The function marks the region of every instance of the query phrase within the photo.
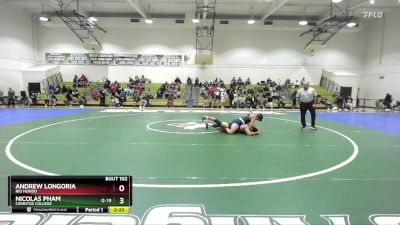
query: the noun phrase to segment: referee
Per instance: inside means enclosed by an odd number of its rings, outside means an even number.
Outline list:
[[[303,87],[304,88],[299,89],[296,95],[296,98],[299,99],[300,107],[301,118],[301,122],[302,126],[301,129],[303,129],[306,127],[305,116],[305,115],[308,109],[309,110],[311,114],[311,129],[316,130],[315,123],[316,113],[315,109],[315,105],[317,102],[317,94],[314,88],[310,87],[309,86],[309,82],[304,82]]]

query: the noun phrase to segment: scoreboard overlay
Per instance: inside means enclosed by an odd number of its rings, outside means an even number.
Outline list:
[[[11,208],[13,212],[61,212],[65,213],[69,212],[74,213],[129,213],[129,209],[132,204],[132,197],[131,176],[38,176],[8,176],[8,183],[9,194],[8,199],[8,204]]]

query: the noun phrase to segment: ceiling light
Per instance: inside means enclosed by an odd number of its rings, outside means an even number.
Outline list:
[[[255,20],[253,19],[251,19],[246,22],[251,25],[255,23]]]
[[[192,21],[192,22],[196,24],[200,22],[201,21],[197,18],[193,18]]]
[[[49,21],[49,18],[45,16],[41,15],[43,16],[40,16],[39,20],[40,18],[40,21],[47,22]]]
[[[371,4],[375,4],[375,0],[370,0],[370,4],[373,5]]]
[[[352,21],[346,24],[348,25],[346,26],[350,27],[354,27],[358,24]]]
[[[299,25],[300,25],[304,26],[308,24],[309,23],[305,20],[301,20],[300,22],[299,20]]]
[[[153,22],[153,20],[149,18],[146,18],[145,21],[145,23],[150,24],[154,23]]]
[[[92,16],[91,16],[87,19],[92,22],[97,22],[98,20],[96,17]]]
[[[343,0],[332,0],[333,3],[339,3]]]

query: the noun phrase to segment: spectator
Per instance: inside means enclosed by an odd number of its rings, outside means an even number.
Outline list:
[[[52,96],[51,94],[50,105],[53,107],[57,105],[57,103],[58,100],[55,94],[53,94]]]
[[[80,95],[79,100],[79,104],[82,109],[85,104],[86,106],[87,101],[86,97],[84,96],[86,95]]]
[[[305,77],[304,76],[300,82],[301,85],[303,85],[305,81]]]
[[[5,105],[4,100],[4,95],[3,91],[0,90],[0,100],[2,103],[2,105]]]
[[[105,107],[106,105],[105,106],[106,91],[105,89],[104,89],[100,91],[100,97],[99,95],[100,99],[100,107]]]
[[[383,101],[383,104],[384,108],[388,109],[392,109],[393,107],[392,101],[393,103],[392,95],[391,95],[388,93],[387,93]]]
[[[148,96],[146,96],[142,98],[139,102],[139,108],[142,112],[148,104],[149,103],[149,99]]]
[[[73,87],[76,88],[78,87],[79,83],[79,79],[77,75],[75,75],[73,79]]]
[[[61,92],[61,88],[60,85],[57,85],[54,91],[55,94],[59,94]]]
[[[63,94],[67,92],[68,90],[66,86],[65,85],[64,83],[63,86],[61,90],[61,94],[62,92]]]
[[[35,105],[37,105],[37,94],[33,92],[32,91],[30,98],[29,96],[30,102],[30,104]]]
[[[8,102],[7,107],[10,107],[11,103],[15,108],[15,91],[10,87],[9,86],[8,97]]]
[[[167,106],[168,108],[172,108],[173,106],[174,96],[175,95],[171,94],[169,96],[168,94],[167,102]]]
[[[277,99],[277,104],[279,109],[284,109],[285,105],[284,101],[285,97],[281,95],[279,95],[278,97],[277,95],[276,101]]]
[[[161,99],[163,95],[161,88],[160,88],[157,90],[156,99]]]
[[[181,83],[182,85],[182,83],[179,77],[176,77],[176,78],[174,82],[176,85],[180,86]]]
[[[192,80],[189,76],[187,79],[187,85],[192,85]]]
[[[199,78],[197,76],[195,79],[195,86],[199,86]]]
[[[248,77],[245,83],[246,86],[251,84],[250,78]]]
[[[103,87],[108,90],[109,89],[111,88],[111,83],[107,78],[104,83],[104,86]]]
[[[333,109],[333,105],[325,98],[322,98],[320,102],[322,103],[320,104],[323,104],[326,108],[327,106],[327,110],[328,112],[332,110]]]
[[[73,98],[73,96],[71,92],[67,92],[65,96],[65,106],[72,106]]]
[[[353,111],[353,98],[352,100],[351,96],[347,96],[344,101],[344,107],[346,111],[348,110]]]
[[[73,90],[71,94],[72,94],[73,97],[78,98],[79,98],[80,93],[79,90],[75,89],[76,90]]]
[[[296,109],[295,108],[297,104],[296,105],[297,102],[296,101],[297,97],[296,99],[297,91],[298,90],[294,90],[292,94],[291,93],[290,98],[292,101],[292,109]]]

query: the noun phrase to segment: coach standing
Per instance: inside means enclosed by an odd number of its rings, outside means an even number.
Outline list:
[[[303,87],[304,88],[299,89],[296,96],[299,100],[300,106],[301,120],[302,128],[303,130],[306,126],[305,115],[308,109],[310,111],[311,115],[311,129],[316,130],[315,123],[316,113],[315,109],[315,105],[317,102],[317,94],[314,88],[310,87],[309,86],[309,82],[304,82]]]

